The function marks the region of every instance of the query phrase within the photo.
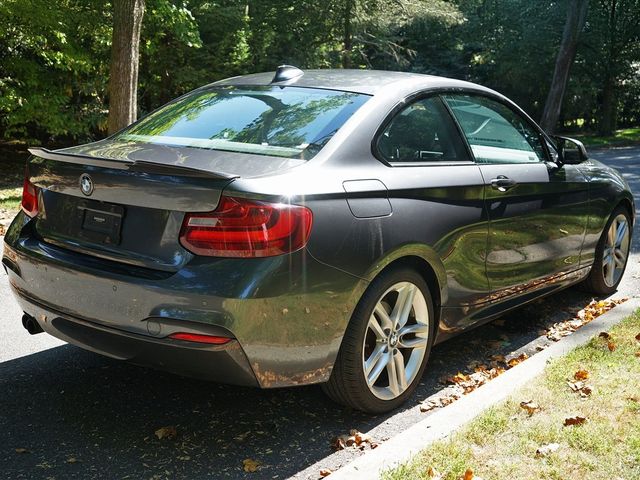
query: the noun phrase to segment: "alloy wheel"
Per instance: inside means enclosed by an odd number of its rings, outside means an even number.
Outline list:
[[[410,282],[399,282],[387,289],[377,302],[368,322],[362,350],[363,369],[367,386],[376,397],[385,400],[391,400],[401,395],[414,382],[426,355],[430,332],[429,310],[424,296],[419,287]]]
[[[624,271],[628,255],[630,243],[630,234],[629,225],[627,219],[624,214],[618,214],[615,218],[610,226],[605,239],[602,264],[604,281],[607,286],[612,287],[616,285]]]

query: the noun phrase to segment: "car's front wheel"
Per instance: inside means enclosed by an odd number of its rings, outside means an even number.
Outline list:
[[[422,276],[410,268],[402,267],[385,271],[371,283],[355,310],[342,342],[341,348],[329,381],[323,385],[324,391],[335,401],[369,413],[382,413],[400,406],[417,386],[424,371],[433,341],[434,325],[433,305],[429,289]]]
[[[591,292],[602,295],[608,295],[616,291],[625,270],[629,254],[631,239],[631,222],[629,214],[625,208],[619,206],[612,214],[606,225],[602,235],[596,248],[594,263],[589,275],[583,284]]]

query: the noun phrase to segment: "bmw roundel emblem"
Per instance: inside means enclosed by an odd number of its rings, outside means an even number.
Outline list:
[[[94,187],[93,182],[91,178],[88,174],[85,173],[80,176],[80,186],[81,190],[84,195],[89,196],[91,195],[94,189]]]

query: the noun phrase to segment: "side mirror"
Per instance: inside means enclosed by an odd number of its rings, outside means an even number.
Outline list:
[[[566,137],[556,136],[555,139],[556,139],[559,153],[559,161],[564,164],[580,164],[588,159],[587,151],[582,142],[571,138]]]

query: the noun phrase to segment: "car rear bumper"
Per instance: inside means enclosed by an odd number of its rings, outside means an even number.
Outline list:
[[[120,360],[125,360],[135,364],[167,371],[186,376],[245,386],[259,386],[247,358],[237,340],[233,339],[224,345],[214,345],[154,337],[124,331],[108,327],[77,318],[73,318],[39,304],[21,293],[16,292],[16,296],[23,311],[32,316],[46,333],[72,344],[103,355]]]
[[[30,229],[28,217],[20,213],[6,234],[3,261],[12,289],[24,311],[35,318],[46,332],[64,340],[96,352],[161,369],[222,382],[269,388],[322,382],[328,379],[351,313],[366,285],[364,281],[316,261],[304,250],[289,255],[259,259],[221,259],[197,257],[176,273],[146,271],[63,248],[41,241]],[[166,338],[176,331],[232,337],[233,341],[221,346],[191,344]]]

